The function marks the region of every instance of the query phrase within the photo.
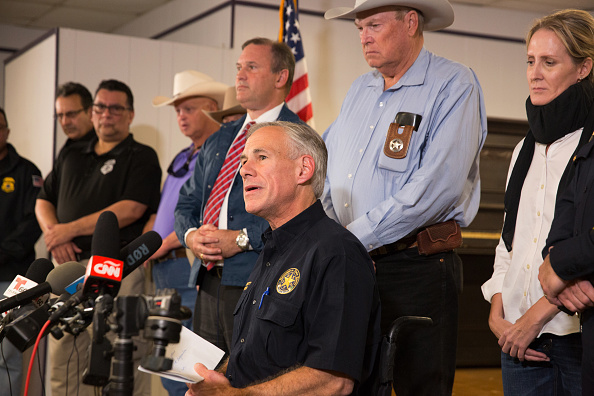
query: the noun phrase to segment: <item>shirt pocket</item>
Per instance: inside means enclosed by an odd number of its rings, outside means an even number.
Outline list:
[[[292,367],[297,363],[301,363],[303,358],[299,348],[303,346],[304,332],[302,324],[298,319],[300,311],[299,307],[287,301],[270,296],[266,296],[261,309],[257,311],[256,316],[260,321],[259,326],[261,333],[266,359],[271,366],[281,369]]]

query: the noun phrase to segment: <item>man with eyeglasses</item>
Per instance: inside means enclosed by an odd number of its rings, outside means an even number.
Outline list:
[[[46,179],[37,200],[35,211],[43,232],[47,248],[58,265],[68,261],[86,261],[90,257],[92,237],[99,214],[108,209],[116,214],[120,227],[120,242],[123,247],[140,235],[147,220],[157,209],[159,201],[161,171],[157,155],[153,149],[135,141],[129,129],[134,118],[133,97],[128,85],[116,80],[103,80],[95,93],[92,118],[97,136],[82,147],[78,144],[67,147]],[[82,384],[79,375],[83,373],[87,360],[86,355],[88,351],[82,345],[90,340],[89,332],[83,332],[74,344],[73,337],[67,334],[58,342],[50,337],[51,373],[52,394],[63,395],[78,391],[79,395],[93,396],[95,388]],[[141,267],[123,280],[119,295],[144,293],[144,274]],[[150,395],[150,379],[135,376],[135,395]],[[135,338],[134,342],[140,355],[148,347]],[[79,351],[80,357],[69,360],[74,347]]]
[[[7,142],[10,131],[4,109],[0,108],[0,294],[7,290],[14,278],[18,275],[25,275],[30,265],[35,258],[34,246],[41,233],[34,212],[35,200],[42,183],[41,173],[33,163],[19,155],[13,146]],[[6,394],[21,395],[22,353],[11,342],[0,340],[2,353],[0,357],[0,389]]]
[[[161,198],[156,215],[152,215],[144,230],[153,230],[159,233],[163,240],[161,247],[151,258],[150,262],[156,289],[175,288],[181,297],[181,303],[193,312],[197,293],[196,287],[188,285],[191,266],[184,248],[178,240],[174,230],[174,210],[178,200],[180,188],[190,177],[194,168],[196,157],[205,140],[219,129],[220,124],[206,115],[205,111],[216,111],[220,109],[228,86],[203,73],[192,70],[187,70],[174,75],[173,97],[157,96],[152,101],[154,107],[174,106],[180,131],[191,140],[192,144],[176,155],[167,170],[167,176],[162,189]],[[163,386],[171,396],[182,395],[187,391],[187,386],[182,382],[161,378]],[[192,318],[182,322],[185,327],[192,329]]]
[[[86,87],[81,84],[74,82],[67,82],[59,87],[56,94],[55,107],[56,112],[55,116],[61,127],[68,139],[58,154],[59,157],[67,146],[68,147],[76,142],[89,142],[95,135],[92,119],[92,109],[93,99],[91,94]]]

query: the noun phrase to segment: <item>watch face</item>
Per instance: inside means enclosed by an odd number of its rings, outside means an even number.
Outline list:
[[[249,239],[245,233],[243,232],[241,232],[237,237],[236,242],[239,247],[243,250],[247,250],[249,243]]]

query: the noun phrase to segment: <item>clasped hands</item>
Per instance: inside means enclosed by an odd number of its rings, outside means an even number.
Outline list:
[[[196,256],[205,262],[215,262],[235,255],[242,251],[236,243],[236,239],[239,234],[239,230],[227,230],[219,229],[211,224],[205,224],[196,230],[189,233],[186,240],[188,246]]]

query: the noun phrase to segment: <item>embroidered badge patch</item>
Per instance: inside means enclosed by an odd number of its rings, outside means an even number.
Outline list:
[[[101,173],[105,175],[113,171],[114,166],[116,162],[116,160],[114,159],[108,159],[100,169]]]
[[[15,188],[15,179],[11,177],[5,177],[2,182],[1,189],[6,193],[10,193],[14,192]]]
[[[291,268],[283,273],[279,279],[277,283],[276,290],[279,294],[287,294],[294,290],[299,282],[300,278],[300,274],[299,270],[295,268]]]

